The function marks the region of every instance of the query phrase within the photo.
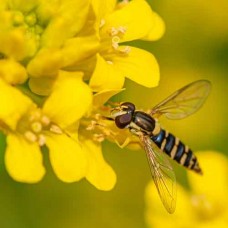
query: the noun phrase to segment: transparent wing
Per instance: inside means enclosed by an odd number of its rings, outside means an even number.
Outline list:
[[[164,153],[154,145],[153,146],[152,142],[148,136],[141,136],[139,137],[144,149],[146,152],[152,176],[160,197],[163,204],[166,209],[169,213],[173,213],[175,211],[176,201],[176,179],[175,174]]]
[[[205,101],[210,91],[211,85],[210,81],[204,80],[199,80],[187,85],[174,93],[163,101],[154,107],[150,112],[151,116],[158,117],[163,114],[168,118],[171,119],[181,119],[186,117],[197,111],[203,104]]]

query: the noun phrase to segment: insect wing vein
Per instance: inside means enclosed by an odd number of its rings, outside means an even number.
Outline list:
[[[152,145],[152,142],[148,136],[141,136],[140,140],[146,152],[148,161],[152,176],[162,202],[164,206],[169,213],[173,213],[175,211],[176,201],[176,179],[175,174],[165,155],[159,148],[155,147],[155,145]]]
[[[211,85],[209,81],[205,80],[200,80],[192,83],[182,88],[175,92],[163,101],[154,107],[150,112],[151,115],[159,117],[160,115],[165,114],[166,117],[170,119],[181,119],[186,117],[194,113],[195,112],[202,106],[206,99],[210,91]]]

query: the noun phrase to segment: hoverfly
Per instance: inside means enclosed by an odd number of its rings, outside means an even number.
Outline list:
[[[130,132],[138,137],[142,146],[146,153],[151,173],[155,184],[162,202],[164,206],[169,213],[173,213],[175,211],[176,201],[176,179],[175,174],[165,154],[183,166],[200,174],[203,174],[196,157],[190,148],[184,144],[176,137],[161,127],[157,120],[160,116],[164,115],[170,119],[182,119],[196,112],[204,103],[210,91],[211,83],[206,80],[199,80],[185,86],[175,92],[170,96],[150,110],[149,113],[136,110],[134,103],[126,102],[122,103],[118,106],[112,109],[110,119],[114,120],[117,127],[121,129],[128,128]]]

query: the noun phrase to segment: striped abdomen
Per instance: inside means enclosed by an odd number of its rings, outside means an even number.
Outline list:
[[[155,136],[151,136],[151,140],[164,152],[179,163],[184,166],[198,173],[202,173],[202,171],[199,166],[197,159],[193,153],[191,149],[188,148],[188,146],[184,145],[179,139],[170,133],[163,129],[161,129],[159,133]]]

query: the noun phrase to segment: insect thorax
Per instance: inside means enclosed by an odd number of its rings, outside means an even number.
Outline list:
[[[145,134],[149,135],[153,135],[159,133],[160,129],[160,127],[156,120],[146,113],[145,112],[137,111],[136,111],[133,116],[132,121],[129,125],[129,130],[130,128],[131,132],[138,135],[142,133]]]

